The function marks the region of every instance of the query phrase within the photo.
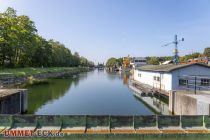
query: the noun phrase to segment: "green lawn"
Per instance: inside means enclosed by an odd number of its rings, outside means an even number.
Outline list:
[[[15,77],[27,76],[40,73],[58,72],[61,71],[73,71],[78,70],[78,69],[82,71],[83,70],[86,68],[69,67],[58,67],[42,68],[37,68],[29,67],[27,68],[10,68],[0,69],[0,77],[9,76],[17,76]]]

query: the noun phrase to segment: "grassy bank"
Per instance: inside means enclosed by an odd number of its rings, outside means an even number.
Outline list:
[[[88,69],[89,68],[81,67],[58,67],[42,68],[35,68],[29,67],[31,68],[12,68],[0,69],[0,77],[5,77],[12,76],[17,77],[30,76],[35,74],[46,73],[62,72],[67,71],[73,71],[71,72],[77,71],[84,72],[82,71],[87,71]]]

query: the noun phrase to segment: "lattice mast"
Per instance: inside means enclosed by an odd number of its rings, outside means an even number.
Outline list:
[[[179,54],[178,48],[178,44],[182,41],[184,41],[184,38],[183,38],[179,40],[178,39],[177,35],[175,35],[174,40],[173,42],[165,44],[164,46],[163,44],[163,47],[168,46],[172,44],[176,45],[175,46],[173,53],[174,53],[174,58],[173,62],[176,64],[179,64],[179,57],[178,52]]]

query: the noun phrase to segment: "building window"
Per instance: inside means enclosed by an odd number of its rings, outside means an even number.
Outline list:
[[[160,77],[156,76],[153,77],[154,81],[160,81]]]
[[[184,86],[188,85],[188,80],[183,79],[179,79],[179,85]]]
[[[201,85],[204,86],[209,86],[210,84],[210,80],[208,79],[201,79]]]
[[[154,80],[156,81],[156,76],[154,76],[153,79]]]

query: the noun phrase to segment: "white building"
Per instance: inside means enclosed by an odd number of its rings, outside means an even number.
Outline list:
[[[147,61],[145,57],[133,57],[130,63],[130,66],[131,64],[133,68],[139,67],[147,64]]]
[[[134,71],[134,80],[140,83],[146,84],[152,87],[163,90],[167,92],[169,92],[173,90],[180,90],[186,88],[186,85],[188,85],[188,80],[181,78],[184,76],[201,76],[203,77],[200,82],[197,82],[201,85],[206,86],[210,86],[210,81],[209,79],[205,79],[205,77],[210,76],[210,68],[208,65],[196,63],[194,64],[188,64],[176,65],[172,64],[164,65],[148,65],[137,68]]]

